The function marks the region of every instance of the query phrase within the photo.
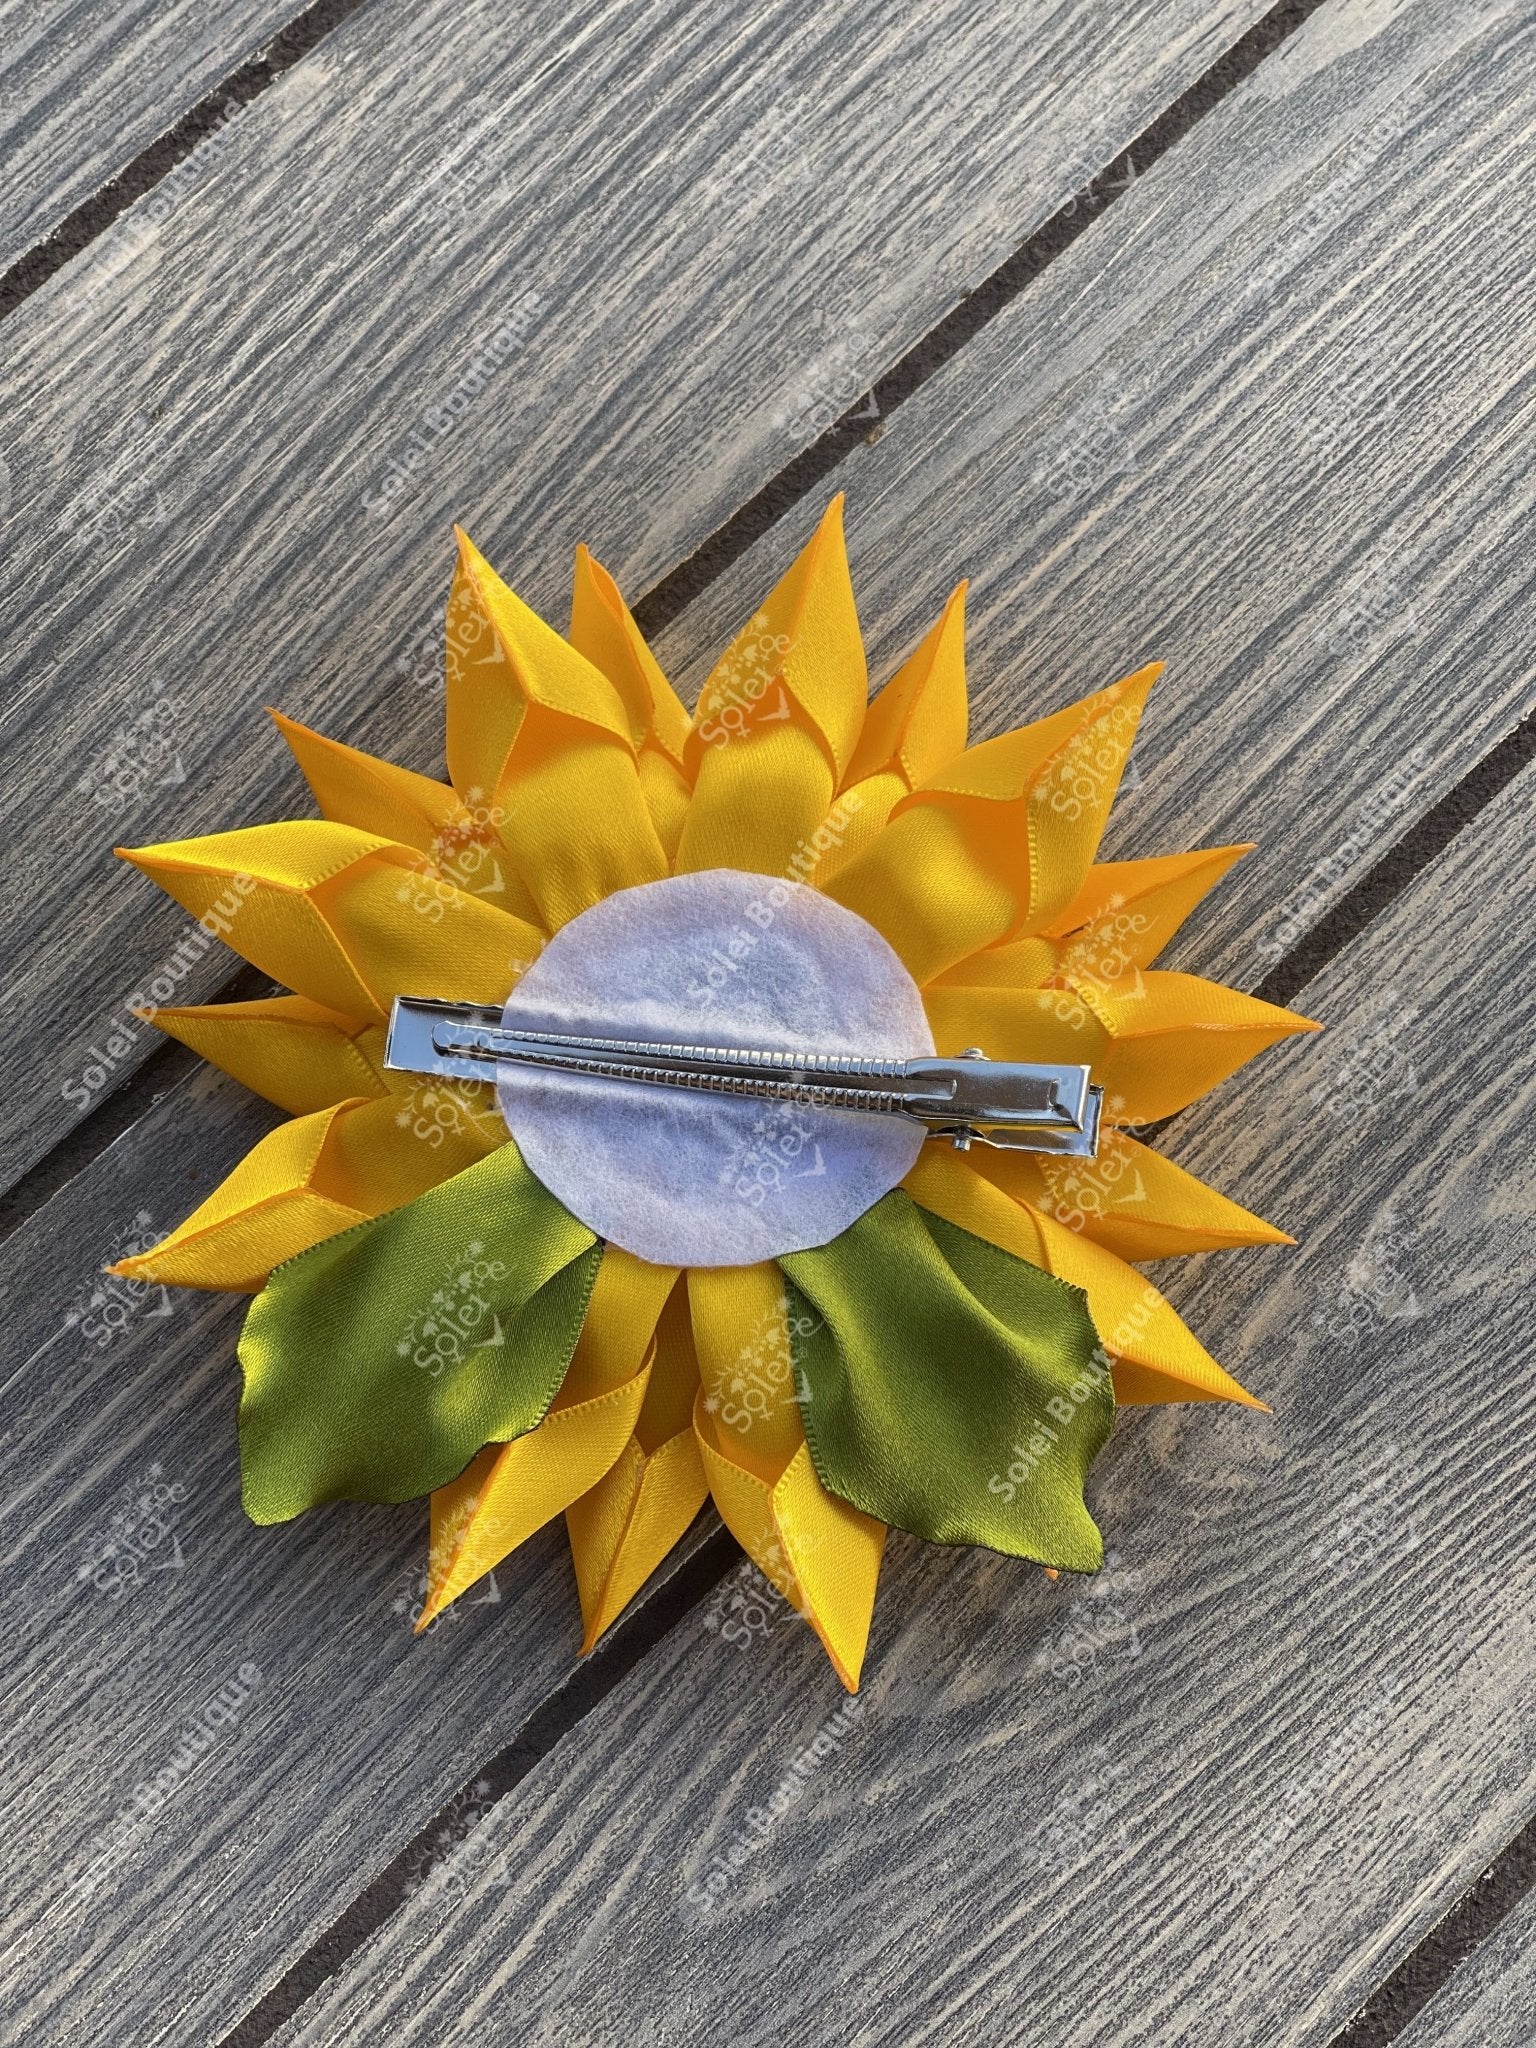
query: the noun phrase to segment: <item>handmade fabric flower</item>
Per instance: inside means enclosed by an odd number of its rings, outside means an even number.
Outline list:
[[[147,1282],[255,1292],[242,1343],[241,1451],[247,1511],[274,1522],[322,1500],[433,1497],[426,1624],[534,1531],[564,1513],[590,1648],[711,1497],[754,1562],[815,1629],[845,1685],[857,1686],[887,1524],[1088,1571],[1102,1559],[1082,1481],[1120,1403],[1251,1400],[1130,1262],[1287,1238],[1139,1142],[1134,1128],[1178,1110],[1307,1021],[1238,992],[1150,964],[1244,846],[1095,865],[1094,857],[1156,665],[1022,729],[968,748],[960,586],[927,636],[871,703],[837,500],[803,553],[711,673],[690,720],[606,573],[579,548],[570,632],[563,639],[517,599],[463,536],[447,620],[447,783],[386,763],[277,717],[323,815],[131,851],[127,857],[292,994],[155,1013],[162,1028],[291,1114],[175,1232],[114,1270]],[[785,1234],[779,1256],[722,1264],[719,1230],[756,1203],[763,1173],[728,1164],[694,1257],[646,1258],[601,1235],[532,1172],[493,1087],[387,1070],[384,1027],[396,995],[500,1006],[598,923],[630,934],[631,974],[647,971],[630,910],[699,915],[745,887],[786,960],[796,918],[889,963],[939,1054],[1085,1063],[1105,1090],[1106,1128],[1095,1160],[919,1145],[916,1165],[823,1244]],[[781,1211],[829,1199],[828,1174],[775,1128],[765,1145]],[[651,1220],[689,1243],[682,1139],[656,1166]],[[751,929],[696,973],[698,999],[753,973]],[[623,1142],[660,1147],[672,1128],[658,1110]],[[612,1030],[629,1018],[618,978]]]

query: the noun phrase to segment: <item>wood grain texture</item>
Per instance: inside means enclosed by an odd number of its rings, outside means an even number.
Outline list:
[[[1247,987],[1535,702],[1536,587],[1529,568],[1536,396],[1529,332],[1536,215],[1522,198],[1535,126],[1536,24],[1524,6],[1327,6],[889,421],[883,437],[842,464],[856,589],[876,677],[890,674],[966,575],[974,738],[1054,709],[1156,657],[1169,663],[1143,725],[1107,850],[1259,841],[1192,925],[1210,970]],[[671,671],[695,676],[788,560],[820,508],[804,505],[748,552],[658,642]]]
[[[441,624],[456,516],[528,597],[563,618],[573,542],[584,537],[634,592],[685,557],[1260,14],[1262,0],[1127,0],[1087,11],[1048,0],[956,0],[897,8],[859,0],[808,10],[761,0],[725,15],[704,0],[609,1],[579,17],[547,0],[518,13],[435,1],[363,11],[250,106],[217,163],[145,242],[136,210],[23,306],[0,336],[22,436],[7,456],[17,532],[0,574],[13,849],[0,914],[8,935],[5,1046],[42,1009],[64,1034],[42,1099],[0,1104],[0,1180],[9,1181],[91,1105],[90,1047],[173,949],[183,920],[106,851],[277,815],[304,800],[260,709],[266,702],[423,768],[441,761]],[[225,970],[206,959],[183,987],[192,1000]],[[517,307],[536,309],[528,331],[498,343]]]
[[[1536,1895],[1528,1895],[1485,1943],[1467,1958],[1399,2039],[1397,2048],[1536,2048]]]
[[[110,179],[259,48],[299,10],[293,0],[85,0],[7,0],[0,8],[0,153],[7,170],[0,196],[0,269],[50,233],[62,218]],[[156,217],[186,189],[223,145],[217,141],[146,210]]]
[[[97,1276],[103,1262],[152,1237],[224,1173],[277,1114],[204,1072],[99,1159],[0,1249],[7,1359],[0,1399],[0,1620],[8,1702],[0,1812],[8,1865],[0,1986],[6,2040],[189,2044],[216,2040],[569,1675],[580,1640],[579,1607],[562,1528],[549,1528],[418,1638],[411,1629],[425,1590],[426,1506],[324,1509],[281,1527],[256,1530],[241,1513],[235,1421],[240,1298],[136,1287]],[[187,1735],[214,1702],[215,1733],[189,1771],[177,1770]],[[450,1811],[447,1849],[474,1824],[474,1798]],[[260,1675],[238,1698],[242,1666]]]
[[[1280,1210],[1302,1239],[1297,1251],[1211,1255],[1180,1275],[1176,1298],[1225,1362],[1274,1404],[1274,1416],[1197,1407],[1123,1413],[1090,1490],[1113,1557],[1100,1580],[1056,1583],[1012,1560],[898,1542],[889,1553],[859,1712],[850,1720],[816,1645],[792,1618],[734,1646],[701,1625],[681,1626],[484,1821],[480,1854],[517,1875],[509,1887],[476,1884],[451,1918],[408,1907],[280,2037],[284,2048],[352,2043],[693,2044],[838,2040],[891,2048],[969,2041],[1051,2048],[1322,2048],[1536,1804],[1528,1721],[1536,1669],[1536,1390],[1529,1371],[1536,1139],[1529,931],[1536,895],[1526,847],[1533,769],[1306,992],[1333,1027],[1177,1121],[1166,1143],[1196,1173]],[[787,1812],[764,1820],[787,1780]]]
[[[790,1619],[743,1647],[685,1626],[484,1825],[483,1854],[520,1874],[511,1888],[479,1887],[452,1917],[409,1910],[282,2039],[576,2043],[816,2040],[1321,2048],[1530,1813],[1536,1486],[1526,1300],[1532,1277],[1527,818],[1536,782],[1529,772],[1304,997],[1333,1033],[1275,1056],[1169,1134],[1181,1161],[1298,1232],[1301,1250],[1200,1260],[1166,1283],[1217,1354],[1277,1407],[1274,1421],[1202,1409],[1125,1417],[1094,1491],[1118,1566],[1087,1593],[997,1560],[893,1544],[859,1720],[848,1728],[818,1650]],[[1348,841],[1373,791],[1423,743],[1419,781],[1372,824],[1354,871],[1522,709],[1532,602],[1518,554],[1530,401],[1519,330],[1526,228],[1506,211],[1526,133],[1532,38],[1522,19],[1489,11],[1446,40],[1431,9],[1327,13],[1105,222],[996,328],[902,412],[854,479],[864,613],[894,655],[962,570],[981,576],[975,629],[988,729],[1133,665],[1159,619],[1176,627],[1189,709],[1153,717],[1118,834],[1143,851],[1264,830],[1271,899]],[[1098,372],[1144,370],[1134,475],[1096,478],[1086,504],[1063,509],[1032,449],[1055,446]],[[1391,432],[1356,425],[1331,457],[1299,428],[1327,364],[1400,380]],[[1250,901],[1197,927],[1173,963],[1248,979],[1271,924]],[[671,654],[693,664],[766,575],[750,560],[670,636]],[[1422,565],[1395,601],[1336,595],[1405,520]],[[754,1817],[819,1732],[829,1753],[764,1842]],[[1302,932],[1340,884],[1330,875],[1293,906]],[[735,1851],[742,1868],[710,1911],[694,1901]]]
[[[546,601],[582,529],[634,578],[667,567],[825,420],[957,290],[1053,206],[1258,10],[1127,11],[1097,22],[956,6],[926,29],[870,9],[825,11],[813,29],[763,7],[724,35],[700,10],[603,17],[575,47],[556,11],[526,23],[517,79],[465,109],[449,95],[447,10],[424,10],[401,48],[375,38],[366,16],[243,116],[237,142],[155,242],[87,295],[67,273],[6,326],[19,376],[40,399],[28,352],[70,350],[79,372],[28,445],[33,580],[10,585],[8,614],[26,637],[9,734],[21,795],[12,820],[35,901],[15,907],[32,996],[90,1018],[82,1047],[113,1018],[103,973],[130,989],[165,957],[181,924],[118,879],[111,917],[80,935],[81,876],[98,888],[102,840],[210,827],[296,803],[297,784],[252,712],[288,676],[292,709],[424,762],[439,750],[441,531],[470,495],[509,533],[537,516]],[[180,1216],[245,1151],[267,1113],[207,1075],[177,1090],[7,1241],[0,1259],[8,1348],[0,1402],[7,1473],[8,1664],[20,1710],[7,1781],[7,1838],[19,1843],[0,1997],[37,2041],[215,2039],[570,1669],[575,1593],[554,1535],[519,1559],[494,1610],[470,1605],[414,1647],[405,1628],[421,1562],[421,1510],[337,1513],[257,1536],[239,1516],[233,1436],[235,1303],[96,1288],[101,1261]],[[564,315],[518,390],[494,390],[385,532],[369,526],[360,497],[480,341],[464,320],[535,277]],[[93,775],[147,695],[182,702],[175,755],[118,807],[97,805]],[[140,1829],[121,1819],[139,1784],[174,1763],[185,1725],[245,1663],[262,1672],[248,1703]],[[177,1525],[118,1594],[105,1543],[144,1544],[140,1495],[179,1488]],[[818,324],[848,289],[884,295],[870,326],[850,334]],[[865,240],[901,222],[920,258],[888,282]],[[951,162],[940,116],[975,145]],[[23,1134],[28,1156],[49,1139],[46,1114]],[[490,167],[467,195],[458,173],[484,155]],[[831,202],[841,166],[856,205]],[[744,322],[771,302],[778,326]]]

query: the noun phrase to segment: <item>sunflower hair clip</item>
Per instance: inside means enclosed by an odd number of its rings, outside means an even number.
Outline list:
[[[1104,1555],[1082,1488],[1119,1404],[1252,1399],[1211,1357],[1134,1262],[1287,1238],[1136,1138],[1308,1020],[1152,961],[1245,846],[1100,864],[1094,857],[1157,665],[1018,730],[968,747],[961,588],[872,702],[836,499],[806,548],[712,671],[690,718],[605,571],[579,547],[570,628],[563,638],[515,596],[463,535],[447,616],[447,784],[346,747],[274,713],[322,814],[124,853],[289,994],[154,1012],[157,1025],[290,1114],[176,1231],[111,1270],[140,1281],[252,1293],[239,1347],[241,1490],[252,1520],[276,1524],[325,1501],[432,1499],[426,1625],[536,1530],[564,1514],[590,1649],[711,1499],[753,1562],[814,1629],[844,1686],[857,1689],[887,1527],[1089,1573]]]

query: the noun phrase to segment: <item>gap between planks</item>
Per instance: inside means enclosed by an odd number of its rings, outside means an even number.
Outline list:
[[[1122,191],[1136,167],[1146,168],[1148,138],[1159,137],[1159,155],[1313,11],[1313,3],[1274,9],[1092,183],[1082,219],[1067,207],[1049,221],[873,388],[879,415],[892,411],[1006,305]],[[1256,991],[1266,1000],[1289,1002],[1346,944],[1365,931],[1485,808],[1536,752],[1536,713],[1516,726],[1380,857],[1319,924],[1273,966]],[[613,1654],[546,1699],[515,1739],[474,1774],[504,1798],[561,1737],[578,1725],[666,1634],[702,1602],[741,1553],[723,1531],[703,1546],[657,1599],[627,1618],[613,1641]],[[1336,2042],[1335,2048],[1385,2048],[1433,1996],[1460,1961],[1496,1927],[1529,1886],[1536,1843],[1535,1823],[1504,1849],[1479,1884],[1386,1979]],[[636,606],[647,633],[657,632],[827,475],[868,434],[869,405],[853,407]],[[407,1877],[441,1823],[441,1815],[416,1837],[222,2040],[218,2048],[260,2048],[398,1911]]]
[[[874,384],[871,391],[786,466],[640,601],[635,611],[648,634],[669,623],[793,506],[815,489],[870,432],[982,330],[1146,170],[1308,19],[1322,0],[1284,0],[1239,40],[1080,193],[1046,222]],[[56,272],[189,153],[229,100],[252,100],[360,7],[363,0],[315,0],[258,56],[240,67],[0,277],[0,318]],[[1401,838],[1265,978],[1256,991],[1268,1001],[1287,1001],[1393,902],[1424,867],[1444,850],[1536,752],[1535,714],[1518,725]],[[741,1555],[724,1531],[709,1539],[657,1596],[626,1619],[599,1651],[534,1711],[516,1737],[475,1773],[500,1800],[706,1596]],[[1476,1886],[1391,1974],[1338,2038],[1336,2048],[1379,2048],[1396,2038],[1456,1967],[1504,1918],[1536,1878],[1535,1822],[1515,1838]],[[224,2038],[220,2048],[253,2048],[265,2041],[400,1907],[410,1866],[442,1822],[439,1814],[395,1859]],[[179,1048],[166,1047],[13,1187],[0,1206],[0,1237],[9,1232],[110,1143],[195,1062]],[[219,991],[226,998],[247,993],[248,969]]]
[[[1441,855],[1536,754],[1536,713],[1532,713],[1379,858],[1325,919],[1277,962],[1260,986],[1264,1000],[1289,1002],[1350,942],[1387,910],[1431,861]],[[743,1555],[730,1534],[722,1529],[705,1542],[658,1594],[627,1614],[587,1661],[531,1714],[515,1738],[468,1776],[457,1800],[475,1783],[491,1784],[490,1805],[503,1800],[554,1746],[591,1714],[656,1645],[705,1600]],[[1490,1936],[1536,1882],[1536,1823],[1534,1819],[1507,1844],[1473,1887],[1383,1981],[1329,2048],[1389,2048],[1470,1954]],[[410,1880],[456,1807],[450,1799],[218,2043],[215,2048],[262,2048],[407,1901]]]
[[[64,217],[50,233],[16,258],[0,277],[0,321],[109,228],[127,207],[148,193],[228,120],[231,107],[244,108],[365,4],[363,0],[313,0],[254,55],[206,92],[182,117],[133,157],[123,169]]]
[[[1005,309],[1142,175],[1306,22],[1324,0],[1279,0],[1080,191],[1068,200],[898,360],[871,389],[635,604],[633,613],[647,637],[654,637],[871,435],[871,404],[877,422],[895,411]],[[19,299],[7,300],[12,277],[80,224],[80,239],[60,248],[55,261],[24,286],[21,297],[40,285],[186,154],[227,97],[254,97],[358,8],[363,0],[317,0],[259,57],[236,72],[0,281],[0,320]],[[161,1045],[0,1196],[0,1244],[195,1068],[197,1059],[178,1044]],[[269,992],[269,984],[247,967],[214,990],[212,1000],[234,1001]]]

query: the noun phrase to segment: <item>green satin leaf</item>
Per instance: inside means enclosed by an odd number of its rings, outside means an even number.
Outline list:
[[[1115,1404],[1108,1365],[1082,1291],[924,1210],[896,1189],[828,1245],[779,1258],[791,1292],[790,1328],[806,1433],[816,1472],[827,1490],[877,1519],[935,1542],[979,1545],[1060,1568],[1092,1572],[1102,1565],[1102,1541],[1083,1501],[1084,1474],[1110,1432]]]
[[[484,1445],[525,1435],[544,1417],[565,1375],[588,1305],[602,1247],[532,1174],[511,1142],[411,1203],[335,1236],[277,1267],[248,1312],[238,1351],[245,1381],[239,1420],[244,1506],[252,1521],[269,1525],[331,1499],[399,1501],[429,1492],[457,1476]]]

